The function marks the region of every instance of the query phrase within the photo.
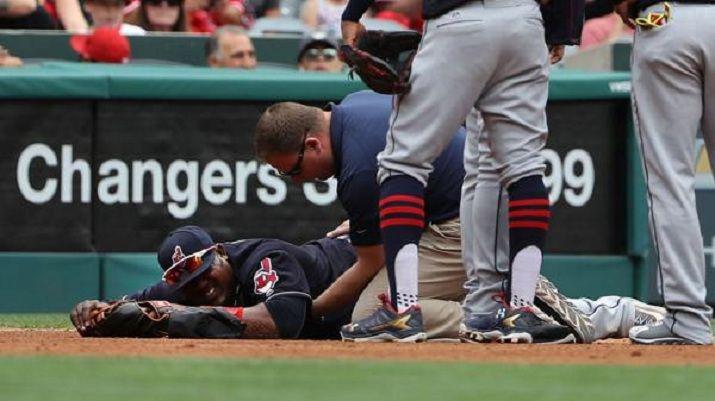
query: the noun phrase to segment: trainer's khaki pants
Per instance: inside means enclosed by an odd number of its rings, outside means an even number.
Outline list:
[[[458,328],[463,316],[462,304],[465,294],[463,286],[466,276],[461,257],[461,231],[459,219],[455,218],[438,224],[429,224],[423,233],[419,245],[419,303],[422,310],[425,328],[428,338],[457,338]],[[386,271],[384,266],[362,293],[354,309],[352,320],[356,321],[369,316],[381,305],[377,295],[387,292],[388,285]]]

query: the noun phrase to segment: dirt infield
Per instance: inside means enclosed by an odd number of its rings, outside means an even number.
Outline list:
[[[57,330],[6,330],[0,331],[0,355],[60,355],[194,357],[353,359],[371,359],[479,362],[536,364],[616,364],[639,365],[715,365],[715,346],[634,346],[623,340],[612,340],[590,345],[563,345],[559,346],[439,343],[415,344],[348,344],[335,341],[238,340],[198,340],[82,338],[73,331]]]

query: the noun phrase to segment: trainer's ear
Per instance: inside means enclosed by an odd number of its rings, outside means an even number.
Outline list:
[[[317,137],[307,137],[305,143],[305,148],[307,149],[311,149],[315,151],[320,152],[323,150],[323,144],[321,140]]]

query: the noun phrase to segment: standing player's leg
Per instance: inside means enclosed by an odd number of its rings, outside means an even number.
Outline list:
[[[712,70],[705,78],[704,69],[715,62],[715,44],[711,36],[695,37],[691,27],[698,26],[715,33],[711,23],[715,15],[715,7],[675,3],[673,11],[673,18],[663,27],[650,31],[638,30],[634,41],[632,75],[632,95],[636,132],[644,165],[650,225],[660,277],[661,291],[669,314],[663,322],[652,326],[634,328],[629,335],[636,343],[712,344],[712,335],[710,325],[712,310],[705,302],[706,294],[703,243],[696,209],[694,187],[694,141],[703,115],[703,88],[706,81],[712,85]],[[655,5],[642,12],[657,11],[663,5]],[[703,129],[713,129],[705,115]],[[712,145],[712,130],[707,135]],[[715,110],[706,110],[712,115]]]
[[[385,150],[378,156],[380,191],[380,217],[392,307],[397,313],[391,321],[381,308],[372,316],[350,326],[355,333],[372,332],[370,327],[378,327],[373,337],[381,337],[389,322],[404,320],[405,315],[415,316],[405,321],[416,323],[407,329],[392,333],[397,337],[413,338],[422,329],[421,314],[417,304],[418,262],[417,246],[424,227],[424,190],[432,168],[431,164],[449,142],[466,117],[484,86],[490,72],[498,67],[494,60],[483,56],[484,51],[499,34],[482,28],[483,5],[475,1],[458,8],[459,12],[451,12],[426,23],[424,36],[412,65],[411,88],[407,94],[397,98],[393,110]],[[383,320],[379,315],[387,316]]]
[[[500,8],[486,9],[491,13],[498,15],[508,14],[509,22],[501,25],[502,47],[499,56],[499,67],[476,105],[482,113],[490,140],[490,146],[502,186],[506,188],[509,196],[509,254],[510,278],[507,290],[510,309],[504,316],[503,324],[498,328],[502,333],[500,341],[509,342],[568,342],[576,340],[563,326],[552,324],[539,319],[532,311],[535,289],[541,267],[543,251],[550,213],[548,195],[542,180],[545,166],[540,153],[546,143],[547,129],[545,110],[548,92],[548,51],[544,41],[540,10],[536,3],[527,3],[506,12]]]
[[[475,108],[467,120],[468,133],[465,148],[465,170],[466,174],[462,191],[461,206],[461,220],[472,224],[462,224],[462,257],[467,276],[465,287],[467,291],[463,306],[466,319],[475,323],[485,319],[490,322],[496,311],[503,306],[502,302],[505,291],[505,279],[508,273],[508,231],[506,222],[507,216],[507,193],[502,189],[497,172],[490,154],[488,134],[483,128],[483,121]]]

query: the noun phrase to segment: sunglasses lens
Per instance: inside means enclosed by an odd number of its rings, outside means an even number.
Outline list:
[[[317,49],[313,48],[315,49],[310,49],[306,52],[306,56],[309,60],[313,61],[317,60],[321,56],[327,61],[331,61],[337,57],[337,50],[331,48],[321,49]]]
[[[196,271],[202,266],[205,256],[210,254],[209,252],[203,251],[201,253],[190,255],[178,262],[165,272],[163,279],[167,284],[174,285],[180,282],[184,276],[190,275]]]
[[[335,49],[329,48],[331,49],[324,49],[323,51],[323,55],[326,59],[331,60],[332,60],[337,57],[337,50]]]

